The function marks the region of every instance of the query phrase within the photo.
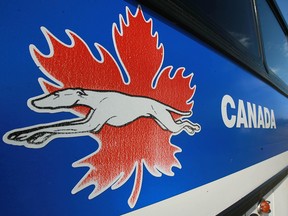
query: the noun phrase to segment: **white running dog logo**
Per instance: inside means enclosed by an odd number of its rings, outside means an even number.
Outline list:
[[[48,124],[44,124],[19,130],[17,129],[6,133],[3,137],[6,143],[17,145],[23,145],[32,148],[39,148],[44,146],[53,139],[59,137],[81,136],[99,132],[104,125],[106,124],[118,127],[131,123],[141,117],[150,117],[156,121],[162,129],[170,131],[175,134],[185,130],[188,134],[193,135],[200,130],[200,125],[189,121],[180,119],[176,121],[171,116],[171,112],[187,117],[191,116],[192,112],[182,112],[153,99],[145,97],[128,95],[119,92],[107,91],[101,91],[81,89],[65,89],[43,96],[39,96],[28,101],[33,110],[40,111],[46,111],[51,112],[56,109],[71,108],[78,106],[85,106],[91,108],[91,110],[86,117],[74,119],[69,121],[56,122]]]

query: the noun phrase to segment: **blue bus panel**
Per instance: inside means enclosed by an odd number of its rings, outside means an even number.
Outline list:
[[[56,215],[121,215],[166,199],[206,184],[246,168],[284,152],[288,150],[288,105],[287,98],[265,82],[218,52],[145,7],[129,1],[35,1],[31,3],[16,0],[0,2],[1,32],[0,64],[2,71],[1,86],[1,109],[2,117],[0,131],[1,136],[0,155],[1,215],[41,216]]]

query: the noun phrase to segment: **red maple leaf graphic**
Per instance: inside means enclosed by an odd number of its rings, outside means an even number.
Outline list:
[[[89,48],[81,38],[71,31],[65,30],[71,41],[71,45],[64,44],[42,26],[42,30],[50,47],[50,55],[43,55],[34,45],[30,46],[31,55],[44,74],[57,84],[53,84],[43,79],[39,79],[40,85],[45,93],[67,88],[79,88],[99,90],[108,90],[122,92],[128,94],[152,98],[179,110],[190,111],[193,106],[192,98],[197,86],[189,87],[193,75],[183,76],[185,68],[178,68],[173,74],[173,66],[162,67],[164,56],[164,46],[158,42],[158,33],[152,33],[152,19],[146,20],[139,6],[134,16],[127,7],[126,12],[126,20],[120,15],[120,26],[113,24],[113,39],[117,56],[121,63],[121,69],[110,53],[100,44],[95,44],[101,58],[96,60]],[[74,188],[71,192],[75,193],[91,185],[96,186],[89,196],[90,199],[95,197],[110,187],[114,189],[122,186],[131,176],[135,172],[134,186],[128,202],[131,208],[135,206],[141,189],[144,165],[151,174],[158,177],[163,174],[173,176],[172,167],[182,168],[174,154],[182,150],[170,142],[172,132],[162,129],[152,118],[140,118],[135,121],[122,127],[116,127],[105,125],[99,133],[90,135],[100,144],[97,151],[74,163],[74,167],[88,166],[90,169]],[[90,110],[85,107],[77,107],[73,112],[79,115],[86,115]],[[123,73],[127,74],[128,82],[124,82]],[[173,114],[175,118],[180,117]]]

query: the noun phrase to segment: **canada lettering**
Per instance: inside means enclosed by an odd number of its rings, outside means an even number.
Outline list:
[[[221,108],[221,112],[223,121],[226,127],[231,128],[259,128],[272,129],[276,129],[276,124],[274,110],[269,108],[265,107],[248,102],[244,102],[243,100],[239,99],[237,104],[234,100],[230,95],[226,95],[222,97]]]

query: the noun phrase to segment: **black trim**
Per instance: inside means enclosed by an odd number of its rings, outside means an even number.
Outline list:
[[[179,0],[136,0],[143,5],[151,9],[165,18],[166,18],[188,33],[193,35],[230,58],[237,63],[249,71],[252,71],[254,75],[270,84],[280,92],[286,96],[288,96],[288,86],[281,80],[279,78],[268,73],[264,64],[262,48],[260,48],[260,53],[261,57],[258,58],[253,55],[234,39],[219,34],[219,29],[208,21],[199,16],[196,12],[188,8]],[[280,23],[284,30],[285,22],[279,11],[277,6],[274,0],[270,0],[275,10],[277,10],[277,19],[282,20]],[[255,21],[257,28],[259,27],[256,13],[255,16]],[[256,12],[255,0],[251,0],[251,1]],[[261,47],[261,42],[259,41],[259,46]],[[256,30],[260,33],[259,29]]]
[[[241,199],[217,215],[218,216],[241,216],[243,215],[256,204],[269,192],[279,183],[288,175],[288,166],[275,175],[258,187]]]
[[[284,18],[276,2],[274,1],[276,0],[269,0],[268,3],[269,3],[271,8],[272,8],[273,12],[279,23],[281,27],[284,32],[285,35],[288,36],[288,27],[287,23]]]
[[[288,88],[286,83],[282,80],[274,73],[271,71],[267,63],[265,54],[264,50],[264,46],[263,44],[264,42],[262,38],[261,31],[261,21],[261,17],[256,19],[259,21],[257,25],[260,33],[259,36],[259,40],[261,45],[262,55],[264,60],[263,63],[265,68],[268,73],[268,78],[272,83],[275,86],[280,89],[288,96]],[[278,22],[283,31],[287,38],[288,32],[288,28],[286,23],[275,0],[266,0],[271,10]],[[256,5],[256,1],[255,4],[255,10],[257,18],[259,16],[258,13]],[[255,1],[257,0],[253,0]]]

